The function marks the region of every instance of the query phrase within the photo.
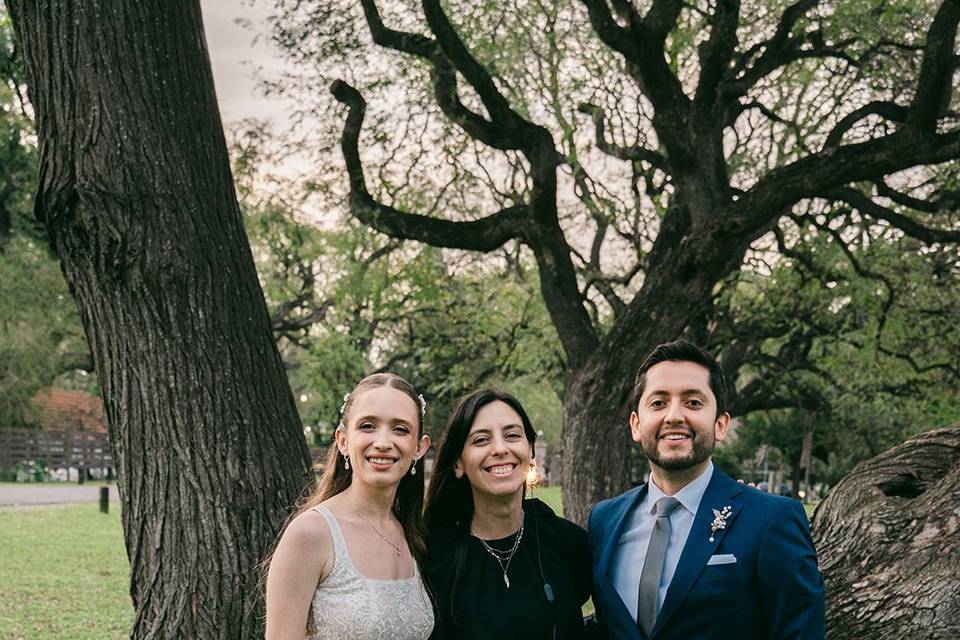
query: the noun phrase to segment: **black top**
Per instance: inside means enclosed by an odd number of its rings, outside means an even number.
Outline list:
[[[521,638],[525,640],[584,638],[581,608],[592,593],[592,580],[585,529],[557,516],[539,499],[524,501],[524,534],[508,569],[510,587],[506,587],[500,565],[484,548],[479,540],[462,527],[452,527],[429,537],[423,571],[437,607],[433,639]],[[495,549],[509,551],[515,540],[515,534],[503,539],[486,541]],[[548,602],[544,582],[550,585],[555,601]],[[462,570],[455,577],[457,560],[462,560]]]

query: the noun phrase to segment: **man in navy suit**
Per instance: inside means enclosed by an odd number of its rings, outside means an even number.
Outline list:
[[[632,435],[650,462],[650,482],[594,506],[589,518],[589,540],[595,587],[594,600],[598,616],[614,638],[695,640],[714,639],[761,640],[823,639],[825,631],[823,586],[804,508],[797,500],[769,495],[740,484],[714,468],[711,457],[715,444],[725,438],[731,416],[726,412],[727,388],[722,369],[710,355],[692,343],[680,341],[658,346],[646,357],[637,374],[630,424]]]

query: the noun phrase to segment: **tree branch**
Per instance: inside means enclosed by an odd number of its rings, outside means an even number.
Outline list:
[[[659,139],[666,149],[675,168],[682,166],[691,167],[695,165],[696,153],[687,128],[690,112],[690,99],[685,95],[682,85],[665,58],[664,44],[667,35],[674,28],[683,6],[682,0],[656,0],[642,21],[637,18],[635,10],[630,9],[630,29],[625,29],[616,23],[605,0],[582,0],[587,8],[591,24],[601,40],[624,56],[629,71],[654,107],[653,123]]]
[[[799,0],[784,10],[773,36],[768,40],[758,43],[742,54],[729,75],[731,79],[722,90],[726,99],[732,102],[743,96],[762,79],[777,69],[797,60],[810,57],[838,57],[854,65],[858,64],[841,48],[849,42],[839,43],[838,47],[825,44],[819,31],[813,31],[807,34],[793,36],[792,31],[800,19],[819,4],[819,0]],[[804,50],[805,44],[810,46]]]
[[[710,16],[711,29],[709,38],[699,47],[700,75],[693,103],[695,118],[708,118],[720,105],[719,100],[720,96],[719,87],[726,76],[738,42],[737,32],[740,10],[740,0],[717,0],[715,12]]]
[[[348,117],[340,140],[350,183],[350,210],[361,222],[391,237],[421,241],[434,246],[490,252],[510,240],[523,237],[530,219],[527,205],[517,205],[505,208],[480,220],[456,222],[405,212],[375,201],[367,189],[358,147],[365,109],[365,102],[357,90],[339,79],[332,84],[331,91],[336,99],[348,107]]]
[[[841,119],[828,134],[823,146],[823,151],[834,149],[839,146],[845,133],[861,120],[869,115],[877,115],[896,123],[904,123],[908,114],[908,109],[894,103],[886,101],[873,101],[855,110]]]
[[[0,193],[0,253],[2,253],[5,245],[11,234],[12,230],[12,216],[7,204],[10,197],[15,191],[17,186],[16,181],[7,167],[6,163],[0,161],[0,171],[4,179],[4,185]]]
[[[960,242],[960,231],[939,229],[926,226],[875,202],[870,198],[855,189],[849,188],[839,188],[823,194],[827,197],[845,202],[856,209],[862,214],[874,218],[884,220],[902,231],[909,236],[928,243],[955,243]]]
[[[948,362],[920,365],[913,356],[908,353],[903,353],[878,345],[876,350],[888,356],[900,359],[907,363],[916,373],[921,374],[936,370],[942,370],[952,375],[955,379],[960,380],[960,368]]]
[[[439,0],[422,0],[422,7],[429,26],[442,50],[457,69],[477,92],[493,121],[502,125],[527,123],[514,112],[504,97],[496,87],[488,71],[475,59],[457,34],[441,6]]]
[[[397,31],[386,27],[384,23],[374,0],[360,0],[369,31],[375,44],[429,60],[439,51],[437,44],[434,40],[421,34]]]
[[[941,197],[934,201],[919,199],[891,188],[882,178],[875,183],[878,195],[884,197],[888,198],[897,204],[912,209],[926,213],[938,213],[944,210],[950,205],[943,200],[949,199],[949,195],[945,198]]]
[[[466,107],[459,98],[456,69],[436,41],[420,34],[399,31],[387,28],[384,24],[377,8],[375,0],[360,0],[369,30],[375,44],[424,59],[431,65],[431,75],[435,99],[442,112],[471,136],[489,146],[500,150],[521,149],[522,139],[507,134],[503,127],[496,126],[485,118]]]
[[[594,124],[597,148],[608,155],[622,160],[634,162],[645,162],[667,173],[670,172],[667,159],[655,151],[639,145],[624,147],[607,140],[605,136],[605,115],[601,107],[588,103],[581,103],[578,107],[578,111],[591,116]]]
[[[548,130],[526,119],[513,110],[498,89],[491,74],[472,56],[443,11],[439,0],[422,0],[422,8],[436,41],[413,34],[404,37],[383,27],[374,0],[363,0],[369,27],[380,42],[422,57],[429,53],[434,72],[434,87],[440,108],[476,139],[497,149],[520,149],[530,164],[531,189],[526,203],[511,206],[480,220],[465,222],[454,222],[401,211],[375,201],[367,190],[357,148],[365,104],[359,92],[340,80],[330,87],[338,100],[350,107],[341,142],[351,186],[350,208],[358,219],[372,227],[393,237],[423,241],[434,246],[491,251],[510,239],[520,239],[532,249],[537,260],[541,290],[571,366],[584,362],[595,349],[597,338],[579,289],[569,247],[559,223],[556,202],[556,169],[562,159]],[[460,72],[478,94],[490,117],[490,122],[465,108],[456,96],[456,71]],[[428,52],[430,42],[435,48]]]
[[[948,106],[952,90],[952,78],[957,69],[956,57],[954,53],[958,24],[960,20],[960,0],[944,0],[939,9],[927,34],[926,44],[916,90],[910,107],[909,125],[920,131],[929,132],[935,130],[938,118]]]
[[[855,256],[838,229],[834,228],[827,224],[822,224],[814,218],[811,222],[814,226],[832,237],[847,259],[856,274],[861,277],[882,282],[887,293],[877,324],[876,339],[879,344],[891,309],[895,300],[895,288],[889,277],[881,273],[865,268]]]
[[[870,180],[879,175],[886,175],[918,165],[943,163],[960,157],[960,129],[940,135],[917,135],[913,132],[901,131],[860,143],[844,145],[830,152],[823,152],[811,155],[769,172],[742,195],[731,207],[731,221],[727,228],[732,235],[752,238],[757,233],[767,228],[783,211],[804,198],[824,196],[832,190],[853,182]]]
[[[810,153],[811,151],[804,142],[803,131],[797,122],[788,119],[781,116],[760,102],[758,101],[751,101],[741,105],[740,112],[752,109],[756,109],[765,117],[769,120],[783,125],[793,131],[797,141],[797,145],[806,153]]]
[[[654,0],[652,5],[642,22],[646,37],[650,38],[657,48],[662,49],[667,36],[675,27],[684,6],[683,0]]]
[[[614,18],[605,0],[582,0],[588,11],[588,16],[594,30],[602,41],[629,60],[633,60],[640,57],[640,50],[630,29],[621,27]],[[632,17],[629,22],[635,30],[639,22],[639,17],[631,6],[629,10]]]
[[[308,314],[295,318],[289,317],[290,312],[298,308],[304,308],[304,304],[311,300],[313,296],[313,292],[308,296],[302,299],[298,297],[292,301],[284,302],[271,318],[271,327],[274,333],[282,334],[291,339],[291,334],[305,330],[319,322],[323,322],[334,303],[332,299],[325,300],[319,305],[313,307]]]

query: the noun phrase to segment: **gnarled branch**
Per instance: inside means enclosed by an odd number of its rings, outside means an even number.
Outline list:
[[[350,207],[353,214],[362,222],[391,237],[421,241],[436,246],[490,252],[510,240],[523,237],[529,221],[528,207],[524,204],[507,207],[480,220],[456,222],[402,211],[376,201],[367,189],[358,147],[365,109],[365,102],[357,90],[345,82],[338,80],[332,84],[331,91],[336,99],[348,107],[348,115],[341,139],[341,145],[350,182]]]
[[[877,175],[886,175],[918,165],[943,163],[960,157],[960,129],[940,135],[921,136],[901,131],[860,143],[844,145],[830,152],[822,152],[808,156],[768,173],[742,195],[731,207],[732,219],[731,232],[752,237],[769,226],[782,211],[804,198],[824,196],[832,190],[854,182],[871,179]]]
[[[928,32],[917,88],[912,101],[908,120],[910,125],[921,131],[933,131],[940,116],[948,105],[952,89],[952,79],[957,69],[956,56],[954,52],[958,26],[960,22],[960,0],[943,0]]]
[[[840,200],[847,203],[864,215],[886,221],[909,236],[930,243],[938,242],[947,243],[960,243],[960,231],[933,228],[919,223],[904,215],[894,211],[877,203],[856,189],[850,188],[838,188],[823,195],[835,200]]]
[[[841,143],[843,136],[861,120],[870,115],[876,115],[896,123],[901,123],[905,121],[908,113],[908,109],[894,103],[886,101],[873,101],[855,110],[841,119],[828,134],[823,146],[824,151],[836,148]]]
[[[578,111],[591,116],[595,127],[596,146],[604,153],[619,159],[634,162],[645,162],[665,172],[669,172],[668,160],[658,152],[639,145],[625,147],[607,140],[605,134],[605,116],[601,107],[588,103],[583,103],[578,106]]]

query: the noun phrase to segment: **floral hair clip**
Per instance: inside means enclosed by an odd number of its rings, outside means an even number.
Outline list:
[[[417,398],[418,398],[420,404],[421,416],[422,420],[425,416],[426,406],[426,402],[422,394],[418,394]]]
[[[339,409],[339,414],[340,420],[336,430],[344,431],[346,429],[345,425],[343,421],[343,417],[345,409],[350,397],[350,393],[348,393],[343,396],[343,401]]]

